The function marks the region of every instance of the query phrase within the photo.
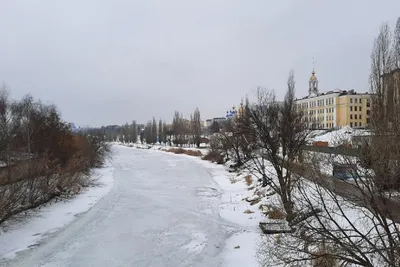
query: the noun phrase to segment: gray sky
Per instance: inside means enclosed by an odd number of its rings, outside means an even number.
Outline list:
[[[279,98],[283,96],[288,72],[293,67],[296,77],[296,90],[298,97],[307,94],[313,56],[321,92],[337,88],[368,92],[368,77],[372,44],[382,22],[389,21],[392,27],[400,13],[400,0],[337,0],[333,1],[309,0],[278,1],[274,0],[205,0],[201,1],[179,0],[140,1],[94,0],[70,0],[66,1],[44,0],[2,0],[0,4],[0,79],[6,82],[12,92],[13,97],[18,98],[27,93],[58,106],[66,120],[82,125],[121,124],[134,119],[142,123],[153,117],[171,120],[175,108],[187,116],[198,106],[203,118],[222,116],[232,104],[239,104],[242,96],[252,94],[258,85],[276,89]]]

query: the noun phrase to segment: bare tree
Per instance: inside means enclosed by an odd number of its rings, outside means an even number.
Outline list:
[[[233,157],[235,161],[235,166],[231,166],[234,167],[238,167],[242,166],[243,162],[242,157],[242,152],[241,148],[242,142],[242,133],[235,120],[231,118],[226,122],[224,131],[219,132],[220,141],[229,159],[229,151],[233,151]]]
[[[400,16],[397,21],[396,26],[394,33],[394,52],[395,62],[395,66],[398,70],[400,67]]]
[[[280,253],[274,255],[288,264],[306,261],[327,260],[334,264],[329,266],[400,266],[400,201],[398,197],[398,191],[400,187],[400,154],[399,137],[400,121],[396,112],[400,107],[400,103],[392,100],[396,95],[397,78],[393,63],[392,44],[388,25],[384,24],[381,28],[378,37],[375,41],[371,59],[371,91],[374,95],[373,102],[372,136],[367,139],[362,149],[362,153],[355,156],[337,155],[324,155],[309,152],[305,157],[303,168],[292,165],[292,170],[306,179],[298,181],[292,196],[296,199],[296,203],[311,216],[299,216],[296,220],[296,230],[279,241]]]
[[[160,118],[158,125],[158,135],[160,144],[164,143],[165,142],[163,136],[164,136],[163,129],[163,124],[161,119]]]
[[[132,129],[132,142],[136,143],[137,141],[138,134],[137,131],[137,125],[135,120],[133,120],[132,123],[131,127]]]
[[[190,130],[187,124],[186,124],[182,114],[177,111],[175,111],[172,124],[173,139],[173,143],[176,145],[180,145],[181,146],[186,143],[186,137]]]
[[[201,131],[201,121],[200,112],[198,108],[196,108],[193,114],[193,116],[191,122],[191,128],[193,143],[198,147],[200,147]]]
[[[389,27],[387,23],[386,23],[381,26],[379,34],[374,42],[373,51],[371,55],[371,68],[370,79],[371,91],[375,94],[372,105],[373,109],[372,116],[372,123],[376,125],[379,123],[381,127],[387,128],[388,121],[387,119],[389,114],[392,113],[392,107],[387,105],[388,101],[387,100],[388,96],[393,95],[390,89],[388,91],[386,84],[388,82],[385,76],[392,71],[393,58],[391,48],[391,35]]]
[[[170,125],[167,125],[167,124],[164,120],[163,125],[163,140],[166,145],[168,143],[171,147],[172,141],[172,130]]]
[[[10,147],[16,137],[16,133],[20,131],[21,127],[21,114],[19,105],[18,105],[9,98],[9,93],[3,84],[3,88],[0,92],[0,160],[6,162],[6,165],[9,166],[11,157],[10,152]]]
[[[248,111],[251,124],[249,132],[252,132],[255,142],[252,158],[252,164],[248,164],[251,171],[255,170],[260,174],[264,186],[270,185],[277,194],[279,195],[286,213],[286,218],[289,223],[296,217],[292,196],[292,192],[296,186],[298,177],[291,169],[291,165],[295,162],[296,158],[300,153],[302,147],[305,143],[310,131],[308,123],[302,112],[295,107],[295,84],[293,71],[291,71],[287,83],[287,91],[283,102],[278,102],[275,97],[274,93],[259,87],[257,93],[257,103],[251,107]],[[265,170],[265,160],[271,163],[275,173],[268,175]]]
[[[154,116],[152,120],[151,131],[151,136],[152,142],[154,145],[157,141],[157,132],[158,134],[157,127],[157,123],[155,118]]]

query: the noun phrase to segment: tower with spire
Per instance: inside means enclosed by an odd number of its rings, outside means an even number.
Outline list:
[[[313,94],[318,95],[318,80],[316,76],[315,77],[314,61],[313,59],[313,69],[312,74],[309,80],[309,95]]]

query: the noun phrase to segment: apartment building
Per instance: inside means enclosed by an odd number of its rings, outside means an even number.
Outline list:
[[[318,80],[313,71],[309,81],[309,95],[300,99],[295,100],[297,108],[303,110],[310,121],[319,128],[331,128],[347,126],[354,127],[366,127],[370,123],[371,107],[371,95],[367,93],[358,93],[353,90],[334,90],[322,93],[319,93],[318,86]]]

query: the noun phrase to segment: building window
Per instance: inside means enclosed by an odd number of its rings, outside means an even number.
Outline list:
[[[355,106],[354,109],[354,111],[357,111],[357,106]]]
[[[350,119],[353,119],[353,117],[351,113],[350,115]]]
[[[370,118],[367,118],[366,120],[367,124],[370,124]]]
[[[370,100],[368,98],[367,101],[366,106],[369,107],[370,107]]]
[[[359,115],[359,119],[361,120],[362,119],[362,115],[360,113]]]
[[[369,117],[370,114],[370,110],[367,110],[366,113]]]
[[[360,97],[359,101],[360,105],[362,103],[362,99]],[[360,124],[360,126],[361,126],[361,125]]]
[[[359,110],[360,111],[362,111],[362,107],[360,105]]]
[[[353,103],[353,99],[351,97],[350,99],[350,103]]]
[[[350,107],[350,111],[353,111],[353,107],[351,105]]]
[[[350,127],[353,127],[353,123],[351,121],[350,123]]]

